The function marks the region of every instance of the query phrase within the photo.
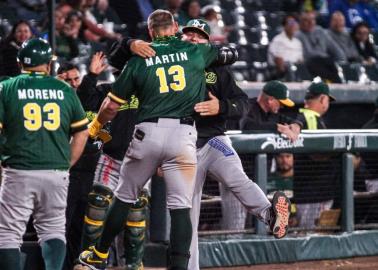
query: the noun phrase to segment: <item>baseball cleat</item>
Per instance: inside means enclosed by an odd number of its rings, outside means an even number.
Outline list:
[[[272,202],[272,208],[274,213],[274,217],[273,222],[271,227],[274,237],[278,239],[285,237],[288,231],[288,225],[290,213],[290,206],[291,204],[289,199],[283,192],[277,191],[274,195]]]
[[[92,270],[103,270],[106,268],[106,264],[107,258],[109,253],[102,253],[96,250],[94,246],[93,246],[89,248],[89,249],[82,252],[79,257],[78,260],[82,265],[87,267]]]

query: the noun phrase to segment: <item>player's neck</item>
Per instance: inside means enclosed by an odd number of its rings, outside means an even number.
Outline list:
[[[47,65],[39,65],[41,66],[31,67],[26,67],[21,70],[25,73],[43,73],[47,75],[50,71]]]

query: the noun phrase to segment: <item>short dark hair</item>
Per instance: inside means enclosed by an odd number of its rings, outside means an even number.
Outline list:
[[[287,24],[288,20],[292,18],[293,19],[296,21],[298,21],[297,17],[293,14],[289,14],[285,15],[282,19],[282,26],[285,26]]]
[[[61,64],[57,71],[57,74],[61,74],[68,71],[74,69],[78,69],[76,70],[80,71],[79,67],[76,65],[68,62],[66,63]]]
[[[157,9],[149,15],[147,23],[148,23],[148,27],[149,29],[153,29],[155,30],[159,28],[169,26],[173,24],[174,22],[174,20],[173,16],[169,11],[161,9]]]
[[[356,33],[359,28],[364,27],[370,30],[370,28],[368,24],[364,21],[361,21],[357,23],[352,27],[351,34],[351,36],[354,37]]]

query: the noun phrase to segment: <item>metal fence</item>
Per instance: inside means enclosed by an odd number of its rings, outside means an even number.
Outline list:
[[[276,134],[230,134],[233,145],[239,154],[245,171],[249,177],[255,181],[270,198],[275,190],[284,190],[293,201],[290,234],[303,234],[307,232],[314,232],[331,233],[343,231],[351,231],[355,229],[369,229],[378,228],[378,130],[327,130],[325,131],[304,131],[296,142],[292,143],[286,139]],[[235,203],[235,209],[233,213],[234,227],[226,226],[222,214],[222,204],[226,200],[220,196],[218,182],[208,177],[204,188],[199,229],[201,235],[224,233],[235,233],[246,232],[263,234],[267,232],[265,225],[257,221],[249,214],[239,211],[240,206],[236,199],[229,203]],[[293,167],[293,177],[280,177],[278,156],[285,155],[281,153],[292,153]]]

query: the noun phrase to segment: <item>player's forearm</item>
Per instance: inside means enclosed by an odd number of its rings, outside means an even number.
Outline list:
[[[76,132],[72,137],[70,145],[71,151],[71,155],[70,166],[72,167],[77,161],[80,157],[84,149],[88,136],[88,130],[84,130],[82,131]]]
[[[103,102],[100,108],[99,112],[97,116],[97,121],[103,125],[112,120],[116,115],[120,106],[119,104],[113,101],[109,98],[107,96]]]

